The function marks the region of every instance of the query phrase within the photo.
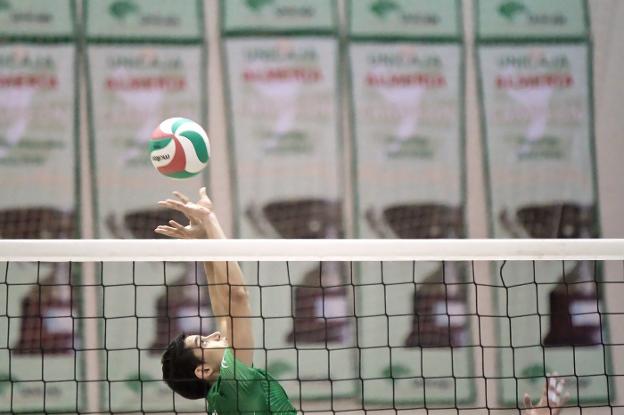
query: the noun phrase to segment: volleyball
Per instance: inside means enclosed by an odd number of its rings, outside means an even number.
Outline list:
[[[189,119],[178,117],[163,120],[156,129],[152,132],[149,144],[150,158],[155,168],[162,174],[172,178],[181,179],[191,177],[201,172],[207,165],[210,155],[210,143],[206,132],[199,124]]]

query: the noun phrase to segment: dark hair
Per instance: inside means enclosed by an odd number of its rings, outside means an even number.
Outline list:
[[[205,398],[211,386],[210,382],[197,378],[195,374],[195,368],[203,363],[194,355],[192,348],[187,348],[184,341],[186,337],[186,334],[181,334],[170,343],[167,348],[161,359],[162,367],[163,379],[173,391],[188,399],[198,399]]]

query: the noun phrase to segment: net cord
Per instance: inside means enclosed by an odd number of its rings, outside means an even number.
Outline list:
[[[248,261],[482,261],[505,260],[509,261],[540,260],[624,260],[624,239],[416,239],[387,239],[383,240],[361,239],[319,239],[315,240],[289,239],[273,240],[257,239],[203,240],[0,240],[0,261],[19,262],[64,262],[181,261],[219,261],[225,260]]]

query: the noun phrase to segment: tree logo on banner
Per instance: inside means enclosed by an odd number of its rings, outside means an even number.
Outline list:
[[[396,13],[401,23],[421,25],[425,25],[429,26],[438,24],[440,21],[440,17],[434,13],[425,12],[425,13],[402,9],[399,3],[394,0],[378,0],[371,4],[370,9],[379,19],[385,19],[393,13]]]
[[[523,13],[527,12],[527,9],[525,5],[516,1],[512,0],[504,3],[498,8],[498,12],[509,21],[515,21],[516,17]]]
[[[266,6],[273,3],[274,0],[247,0],[246,3],[248,8],[252,9],[255,12],[259,12]]]
[[[562,25],[566,23],[566,17],[561,13],[553,13],[549,14],[543,13],[532,13],[525,4],[517,0],[508,0],[501,4],[498,9],[499,14],[511,22],[518,22],[521,15],[522,16],[526,16],[528,23],[533,24]]]
[[[385,18],[389,13],[396,11],[400,11],[400,7],[395,1],[391,0],[377,0],[375,3],[371,4],[371,11],[381,18]]]
[[[110,14],[119,20],[125,20],[129,15],[139,12],[139,7],[133,1],[129,0],[122,0],[112,3],[109,9]]]

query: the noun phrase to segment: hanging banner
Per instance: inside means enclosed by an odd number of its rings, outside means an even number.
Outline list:
[[[1,0],[0,5],[0,34],[4,37],[55,38],[70,38],[74,33],[74,20],[75,0]]]
[[[356,202],[358,236],[364,238],[456,238],[465,236],[464,221],[463,101],[462,49],[459,44],[382,43],[378,44],[352,42],[350,49],[353,95]],[[448,264],[444,280],[441,264],[387,264],[383,265],[383,280],[388,286],[366,286],[357,303],[366,314],[377,315],[386,312],[391,317],[360,317],[360,346],[378,346],[384,353],[363,351],[362,377],[374,379],[394,376],[400,379],[365,381],[365,402],[393,402],[397,404],[454,403],[466,402],[474,397],[474,383],[454,377],[473,376],[471,349],[466,347],[470,341],[465,288],[459,284],[465,280],[463,265]],[[358,284],[380,283],[380,265],[362,263]],[[451,345],[455,357],[463,355],[451,368]],[[424,387],[422,376],[438,378]],[[421,367],[422,360],[438,362],[430,367]],[[379,332],[388,333],[388,339],[379,337]],[[432,347],[423,351],[422,346]]]
[[[193,198],[197,197],[198,189],[206,183],[204,173],[182,180],[171,179],[159,173],[151,163],[148,150],[148,141],[153,130],[166,118],[179,117],[189,118],[203,124],[203,102],[202,47],[195,45],[148,46],[119,44],[113,45],[89,45],[88,52],[91,133],[95,178],[94,189],[98,238],[156,238],[155,227],[173,218],[182,224],[187,220],[180,215],[158,207],[156,202],[172,196],[172,190],[178,190]],[[173,396],[161,379],[160,358],[171,338],[185,331],[209,334],[212,327],[205,286],[201,290],[201,303],[193,264],[167,264],[167,271],[162,264],[144,263],[140,264],[105,264],[103,273],[104,295],[104,317],[109,318],[106,323],[107,358],[104,362],[111,384],[110,397],[104,397],[104,402],[111,402],[111,411],[126,411],[150,408],[154,410],[171,407]],[[192,409],[203,408],[197,403],[186,401],[180,407]]]
[[[114,40],[118,41],[141,40],[149,40],[185,42],[202,40],[203,34],[203,15],[202,2],[197,0],[178,0],[174,1],[162,0],[85,0],[84,5],[84,14],[88,22],[86,29],[86,34],[90,40]]]
[[[352,127],[353,134],[356,226],[358,238],[456,238],[464,236],[464,147],[463,111],[464,81],[460,22],[461,8],[456,0],[436,1],[367,0],[349,2]],[[359,309],[359,341],[365,405],[392,404],[397,407],[430,404],[455,405],[472,401],[475,395],[473,360],[470,347],[470,327],[465,286],[458,285],[466,280],[464,264],[447,263],[444,269],[440,263],[363,263],[359,265],[356,305]],[[426,43],[426,39],[437,39],[436,43]]]
[[[165,1],[145,0],[87,0],[85,5],[89,83],[92,161],[95,167],[94,200],[97,236],[105,238],[158,238],[153,229],[173,219],[185,224],[184,216],[157,206],[157,201],[174,196],[170,193],[175,189],[193,198],[198,198],[198,189],[207,184],[208,168],[197,175],[183,180],[171,179],[157,172],[150,159],[148,148],[151,133],[166,119],[174,117],[189,118],[206,128],[205,86],[207,62],[203,44],[203,2],[196,0]],[[214,329],[204,274],[191,263],[144,264],[106,264],[102,272],[104,321],[106,331],[101,333],[106,342],[108,353],[101,358],[111,385],[102,395],[102,410],[115,412],[156,411],[174,407],[174,395],[162,380],[160,358],[170,341],[181,333],[210,334]],[[176,410],[205,411],[205,402],[175,400]]]
[[[349,8],[349,33],[351,37],[369,37],[373,40],[378,40],[382,38],[400,38],[417,39],[444,38],[456,41],[461,35],[461,8],[458,0],[438,0],[434,1],[422,0],[350,0],[348,4]]]
[[[482,41],[498,39],[517,42],[519,40],[541,39],[551,41],[557,39],[585,39],[588,35],[588,20],[586,0],[477,0],[477,9],[478,19],[477,36]]]
[[[269,33],[286,32],[291,33],[295,32],[322,33],[330,34],[335,33],[336,15],[337,11],[334,0],[222,0],[221,5],[223,20],[223,30],[227,35],[240,34],[258,35],[260,33]]]
[[[24,36],[39,36],[48,40],[73,36],[73,10],[69,1],[8,1],[0,2],[0,34],[11,41],[0,46],[0,174],[3,197],[0,201],[0,239],[74,238],[78,236],[76,175],[78,151],[76,60],[75,45],[68,43],[35,44],[19,40]],[[8,318],[0,319],[0,332],[6,333],[0,366],[0,412],[73,412],[83,409],[82,388],[74,372],[83,370],[83,363],[76,351],[83,341],[72,317],[80,313],[80,302],[72,293],[72,284],[76,283],[77,267],[70,271],[66,264],[0,263],[1,277],[0,285],[4,286],[6,303],[0,306]]]
[[[587,216],[587,229],[569,229],[570,233],[561,237],[596,237],[595,227],[596,201],[592,143],[590,98],[588,71],[588,48],[584,45],[541,45],[519,46],[485,46],[479,49],[488,159],[488,168],[493,234],[498,237],[527,237],[532,233],[552,231],[558,222],[546,229],[527,229],[528,223],[534,219],[546,220],[549,213],[525,210],[539,205],[546,209],[548,204],[560,204],[562,210],[568,207],[579,214],[579,218]],[[535,214],[534,218],[526,217],[527,225],[522,225],[523,215],[530,215]],[[543,237],[558,237],[557,233]],[[553,215],[558,210],[553,206]]]
[[[479,50],[487,149],[489,193],[492,231],[495,237],[566,238],[597,238],[597,198],[595,187],[588,66],[588,48],[584,45],[545,45],[483,47]],[[543,375],[543,370],[568,375],[573,398],[583,404],[605,400],[607,396],[606,378],[593,375],[604,372],[604,360],[606,352],[601,344],[601,327],[597,309],[599,302],[595,280],[598,276],[591,264],[584,262],[571,262],[562,270],[561,263],[540,264],[535,276],[537,284],[544,283],[537,294],[529,287],[514,289],[516,295],[523,291],[526,301],[516,301],[508,303],[512,314],[527,314],[526,304],[533,304],[533,311],[552,315],[549,321],[539,321],[538,316],[514,320],[512,338],[537,346],[516,353],[513,367],[510,354],[501,356],[501,370],[508,374]],[[513,403],[518,391],[538,391],[542,383],[533,379],[518,381],[503,382],[503,400]],[[502,282],[497,275],[498,284],[519,284],[532,274],[530,264],[506,264]],[[505,301],[498,302],[498,312],[505,314]],[[558,327],[568,326],[562,338],[554,332],[563,330]],[[504,341],[508,328],[500,326]],[[578,396],[575,385],[578,380]]]
[[[491,235],[502,238],[591,238],[599,236],[598,212],[593,141],[593,110],[590,69],[591,51],[583,37],[587,35],[585,2],[579,0],[494,2],[481,0],[478,11],[480,23],[478,57],[483,115],[484,141]],[[605,369],[610,363],[609,350],[604,350],[608,337],[606,321],[601,322],[598,311],[602,301],[598,285],[603,269],[590,261],[571,261],[563,264],[556,262],[497,264],[494,279],[496,285],[508,288],[506,298],[496,298],[495,309],[499,316],[509,315],[511,319],[498,319],[498,341],[510,349],[499,349],[497,365],[501,379],[500,398],[507,405],[516,406],[525,392],[538,395],[543,386],[545,373],[557,372],[566,379],[571,396],[569,404],[587,405],[606,402],[609,395]],[[504,44],[509,34],[528,41]],[[562,43],[562,39],[582,39],[574,42]],[[502,21],[510,24],[503,30]]]
[[[260,38],[240,38],[225,40],[228,83],[232,154],[238,235],[245,238],[344,238],[344,222],[342,214],[343,192],[337,91],[337,44],[333,38],[285,37]],[[282,382],[290,397],[307,399],[351,396],[354,391],[356,374],[352,351],[345,348],[355,345],[348,316],[353,314],[349,292],[344,286],[348,274],[341,264],[299,264],[262,264],[259,280],[264,298],[283,298],[281,302],[265,301],[258,304],[259,295],[252,295],[257,307],[262,307],[262,315],[283,318],[267,320],[265,330],[271,334],[266,357],[256,353],[256,363],[278,379],[300,379],[307,387],[300,388],[298,382]],[[327,366],[318,362],[330,362],[332,372],[339,373],[344,381],[330,384]],[[257,275],[253,264],[245,264],[247,279]],[[292,294],[289,282],[295,286]]]

